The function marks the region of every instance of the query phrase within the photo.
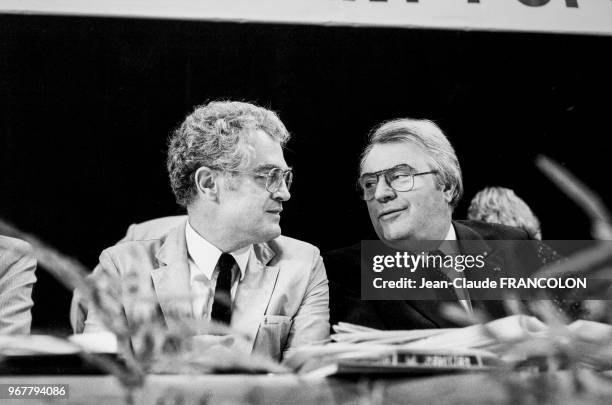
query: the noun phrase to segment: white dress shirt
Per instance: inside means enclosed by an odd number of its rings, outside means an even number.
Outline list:
[[[209,242],[196,232],[188,221],[185,228],[185,233],[188,256],[193,313],[196,319],[204,318],[210,320],[213,301],[217,278],[220,271],[216,268],[218,260],[223,252]],[[232,268],[231,298],[233,303],[238,285],[238,284],[244,277],[252,248],[252,244],[245,247],[228,253],[232,255],[236,261],[237,265]],[[236,267],[240,270],[237,275]]]
[[[470,299],[468,289],[464,288],[455,288],[459,301],[468,314],[473,315],[473,310]],[[463,278],[464,276],[463,272],[458,272],[451,268],[447,269],[442,269],[451,281],[457,278]],[[457,239],[456,232],[451,222],[450,228],[445,238],[446,241],[456,241]],[[440,251],[446,255],[455,255],[460,252],[454,252],[448,251],[449,245],[442,244]],[[451,246],[455,244],[450,244]]]

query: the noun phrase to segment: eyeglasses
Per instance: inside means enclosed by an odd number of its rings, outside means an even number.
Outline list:
[[[401,164],[391,168],[382,170],[376,172],[363,174],[358,180],[358,184],[361,191],[361,198],[366,201],[372,200],[375,195],[378,182],[380,176],[383,176],[387,185],[396,191],[404,192],[413,190],[414,184],[414,177],[429,174],[438,174],[437,170],[418,173],[414,173],[414,169],[410,166],[406,164]]]
[[[277,192],[281,186],[281,185],[284,180],[288,191],[292,184],[293,179],[293,175],[292,168],[285,170],[278,168],[273,168],[266,174],[250,171],[226,170],[226,171],[234,173],[246,174],[258,178],[266,178],[266,183],[265,187],[268,192],[273,193]]]

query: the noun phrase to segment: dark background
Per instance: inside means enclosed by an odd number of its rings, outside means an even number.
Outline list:
[[[212,99],[227,98],[251,101],[276,109],[293,135],[286,158],[295,169],[295,185],[282,222],[284,234],[314,243],[324,250],[356,242],[372,231],[365,208],[355,192],[358,157],[369,129],[382,120],[406,116],[436,120],[454,144],[464,172],[465,196],[454,217],[464,219],[469,199],[487,184],[511,187],[530,204],[542,222],[544,239],[581,239],[590,237],[588,218],[534,167],[533,158],[544,153],[565,165],[611,203],[608,173],[612,86],[611,37],[544,34],[302,26],[120,19],[5,15],[0,18],[0,216],[93,267],[100,251],[122,237],[130,223],[178,213],[165,174],[165,146],[168,135],[196,105]],[[35,288],[34,327],[67,331],[69,294],[43,271],[37,271],[39,282]]]

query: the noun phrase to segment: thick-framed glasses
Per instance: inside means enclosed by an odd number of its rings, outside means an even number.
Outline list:
[[[257,178],[266,178],[266,183],[265,187],[268,192],[273,193],[277,192],[280,188],[283,181],[284,181],[288,191],[292,185],[293,179],[293,175],[292,168],[285,170],[278,168],[272,168],[267,174],[251,171],[225,170],[229,172],[250,175]]]
[[[391,168],[382,170],[375,172],[363,174],[358,180],[359,188],[361,192],[361,198],[366,201],[372,200],[375,196],[376,190],[380,176],[383,176],[388,186],[394,190],[402,192],[411,191],[414,187],[414,177],[429,174],[438,174],[437,170],[415,173],[413,168],[406,164],[401,164]]]

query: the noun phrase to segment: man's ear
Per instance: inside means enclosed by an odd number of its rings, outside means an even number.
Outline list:
[[[445,186],[443,193],[445,201],[450,204],[450,203],[452,200],[455,188],[452,186]]]
[[[195,184],[199,194],[204,198],[212,199],[216,199],[217,197],[219,186],[217,173],[213,170],[205,166],[201,166],[201,167],[197,169],[194,175]]]

